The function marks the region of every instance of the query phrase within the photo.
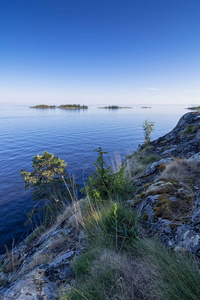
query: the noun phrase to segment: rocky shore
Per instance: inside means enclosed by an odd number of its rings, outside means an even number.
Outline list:
[[[123,164],[125,168],[127,177],[131,179],[135,191],[133,197],[127,201],[127,206],[138,212],[141,224],[140,235],[153,236],[158,235],[165,245],[177,252],[192,252],[198,259],[200,255],[200,175],[199,171],[200,157],[200,112],[192,112],[184,115],[172,131],[147,145],[143,145],[140,150],[127,157]],[[81,212],[80,207],[83,200],[67,208],[63,215],[59,217],[51,228],[35,237],[33,241],[29,237],[15,248],[0,257],[0,300],[28,300],[39,299],[51,300],[58,299],[59,291],[68,287],[73,282],[74,278],[71,262],[84,251],[86,244],[84,228],[81,224]],[[146,163],[148,157],[155,159],[144,167],[138,164],[144,164],[144,156]]]
[[[136,175],[133,179],[135,186],[139,187],[139,192],[135,195],[134,199],[129,201],[131,206],[138,210],[140,214],[145,227],[148,233],[152,235],[159,234],[162,240],[177,251],[192,251],[196,256],[200,257],[200,179],[199,167],[200,161],[200,112],[186,113],[179,121],[176,127],[169,133],[152,142],[147,148],[146,155],[156,155],[161,158],[153,163],[148,165],[144,171]],[[135,157],[134,155],[125,161],[126,168],[130,169],[135,162]]]

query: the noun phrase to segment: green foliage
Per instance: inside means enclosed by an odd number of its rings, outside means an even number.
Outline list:
[[[160,156],[153,153],[152,153],[154,148],[148,143],[147,143],[143,145],[140,150],[136,151],[126,159],[131,159],[132,165],[130,171],[131,176],[134,176],[143,171],[146,169],[147,165],[160,160],[161,158]]]
[[[3,273],[6,273],[6,263],[3,263],[1,267],[0,268]]]
[[[137,234],[137,229],[136,224],[137,214],[133,211],[125,207],[122,204],[110,202],[109,204],[105,206],[100,209],[96,209],[85,221],[86,225],[86,231],[89,238],[90,242],[95,243],[95,238],[97,241],[99,236],[101,240],[100,244],[104,244],[106,240],[106,244],[113,245],[116,249],[121,248],[127,245],[132,239],[136,238]]]
[[[113,270],[112,266],[108,266],[104,264],[99,264],[102,263],[98,261],[97,271],[96,268],[90,270],[90,273],[88,277],[88,280],[84,281],[80,281],[78,286],[77,288],[73,287],[70,289],[62,296],[58,299],[67,300],[105,300],[105,294],[106,294],[110,297],[106,299],[112,299],[113,291],[113,287],[115,287],[115,292],[116,294],[116,290],[120,290],[120,288],[117,284],[117,281],[120,280],[120,276],[116,270]],[[122,299],[121,297],[118,299]]]
[[[103,108],[112,109],[117,109],[121,108],[121,107],[114,105],[110,106],[106,106]]]
[[[144,143],[146,143],[150,142],[150,136],[152,132],[154,129],[154,123],[156,122],[148,122],[148,120],[145,120],[142,126],[144,131]]]
[[[66,109],[88,109],[88,106],[84,105],[76,104],[67,104],[63,105],[60,105],[59,108]]]
[[[38,105],[30,107],[30,108],[43,109],[47,109],[52,108],[50,109],[54,108],[52,109],[56,108],[55,105],[52,105],[52,106],[41,104],[43,105]]]
[[[150,154],[148,155],[144,156],[146,157],[141,158],[141,163],[145,165],[146,167],[147,165],[160,160],[160,156],[159,156],[155,154]]]
[[[91,199],[102,200],[106,200],[114,196],[118,197],[122,197],[124,193],[124,186],[125,182],[124,167],[121,168],[119,172],[112,172],[111,168],[110,166],[106,168],[105,167],[105,163],[103,155],[107,153],[107,152],[102,151],[101,147],[93,151],[98,153],[97,161],[94,164],[96,168],[96,171],[90,174],[92,175],[88,177],[88,182],[86,182],[86,187],[83,191],[90,196]]]
[[[182,133],[183,137],[184,136],[196,133],[200,129],[200,125],[198,124],[188,124],[184,131]]]
[[[115,252],[105,250],[98,252],[92,263],[88,256],[89,266],[87,266],[87,272],[83,274],[83,276],[77,278],[77,283],[66,291],[59,299],[68,300],[81,300],[85,299],[90,300],[97,300],[114,299],[113,295],[119,296],[115,299],[123,299],[123,289],[120,283],[125,281],[124,278],[124,270],[121,270],[121,262],[124,258],[115,254]],[[84,265],[83,263],[82,270],[83,270]]]
[[[33,231],[28,237],[26,241],[27,244],[30,244],[36,239],[44,232],[45,228],[45,226],[43,225],[41,225]]]
[[[52,154],[45,151],[42,156],[38,155],[33,157],[33,172],[27,172],[23,169],[19,172],[25,182],[25,188],[30,189],[28,188],[33,188],[33,199],[38,201],[34,208],[28,213],[28,218],[31,220],[36,213],[41,210],[40,205],[41,201],[45,204],[42,209],[45,216],[55,214],[62,208],[63,202],[69,197],[69,193],[66,187],[65,183],[71,183],[71,179],[67,178],[66,168],[67,164],[63,162],[65,161]]]
[[[193,110],[200,110],[200,106],[191,106],[193,107],[189,107],[186,109]]]
[[[84,275],[88,275],[92,266],[94,261],[98,258],[101,252],[98,248],[92,248],[87,251],[80,256],[76,258],[73,264],[73,269],[75,273],[75,276],[80,277]]]
[[[155,288],[154,292],[156,295],[157,299],[180,300],[196,300],[200,299],[200,271],[198,267],[197,262],[193,258],[183,254],[182,255],[178,254],[166,249],[161,243],[155,240],[151,239],[145,239],[141,240],[137,239],[139,240],[134,241],[133,248],[133,252],[138,255],[143,259],[145,259],[146,263],[150,264],[152,278],[155,284]]]
[[[128,108],[132,108],[130,107],[124,107],[113,105],[111,106],[100,107],[100,108],[107,109],[119,109]]]

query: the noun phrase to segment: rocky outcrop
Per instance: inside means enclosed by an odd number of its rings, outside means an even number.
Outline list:
[[[175,128],[169,133],[153,142],[152,144],[155,148],[155,152],[163,157],[168,157],[172,156],[177,157],[183,157],[188,158],[192,155],[197,154],[200,150],[200,116],[199,112],[191,112],[193,113],[188,113],[183,116],[179,121]]]
[[[30,242],[30,237],[29,237],[19,245],[11,251],[0,257],[1,268],[0,271],[0,300],[31,300],[36,299],[53,300],[58,298],[58,291],[61,286],[65,287],[70,283],[73,278],[73,273],[71,265],[71,261],[84,250],[84,234],[78,221],[72,207],[68,207],[63,215],[61,220],[58,220],[56,224],[33,241]]]
[[[162,159],[147,166],[146,170],[137,175],[133,180],[135,187],[139,190],[133,199],[128,203],[138,211],[144,226],[150,235],[158,234],[164,242],[177,251],[190,251],[200,258],[200,175],[199,171],[200,157],[200,112],[186,113],[180,120],[175,128],[168,134],[151,143],[149,149],[149,155],[158,154]]]

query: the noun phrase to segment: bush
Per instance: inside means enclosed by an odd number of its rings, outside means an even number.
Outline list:
[[[149,143],[151,139],[150,140],[150,136],[152,132],[154,129],[154,123],[156,122],[148,122],[148,120],[145,120],[142,126],[144,131],[144,144]]]
[[[82,190],[85,194],[90,195],[88,196],[92,199],[99,200],[105,200],[109,199],[113,197],[123,197],[123,196],[125,192],[124,188],[124,184],[126,183],[124,172],[124,167],[121,168],[119,172],[112,172],[111,168],[110,166],[106,168],[105,167],[105,163],[103,155],[107,153],[107,152],[102,151],[101,147],[97,148],[99,149],[93,151],[98,153],[98,156],[96,161],[94,164],[96,168],[96,171],[92,173],[89,177],[87,182],[86,183],[86,188]]]
[[[66,167],[67,165],[64,161],[53,154],[45,151],[42,156],[38,155],[33,157],[33,172],[26,172],[23,168],[20,172],[20,174],[23,178],[25,182],[25,188],[33,188],[33,199],[37,201],[37,203],[34,207],[28,214],[28,220],[31,221],[35,214],[36,214],[40,211],[42,211],[44,219],[47,224],[51,222],[54,218],[63,208],[63,203],[69,196],[69,189],[67,189],[66,184],[67,182],[69,185],[74,184],[72,179],[67,177]],[[41,207],[41,203],[43,203],[42,210]]]

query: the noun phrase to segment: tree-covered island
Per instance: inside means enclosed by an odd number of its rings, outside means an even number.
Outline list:
[[[193,107],[189,107],[186,109],[193,110],[200,110],[200,106],[191,106]]]
[[[88,109],[88,106],[84,105],[76,104],[64,104],[66,105],[61,105],[57,108],[66,109]]]
[[[42,104],[42,105],[31,106],[30,108],[43,109],[54,109],[57,107],[54,105],[46,105]]]
[[[32,106],[29,108],[44,109],[50,109],[54,108],[53,109],[57,108],[66,109],[88,109],[88,106],[84,105],[76,104],[66,104],[58,106],[52,105],[46,105],[42,104],[40,105]]]
[[[124,107],[113,105],[111,106],[100,107],[98,108],[105,109],[116,109],[129,108],[133,108],[131,107]]]

